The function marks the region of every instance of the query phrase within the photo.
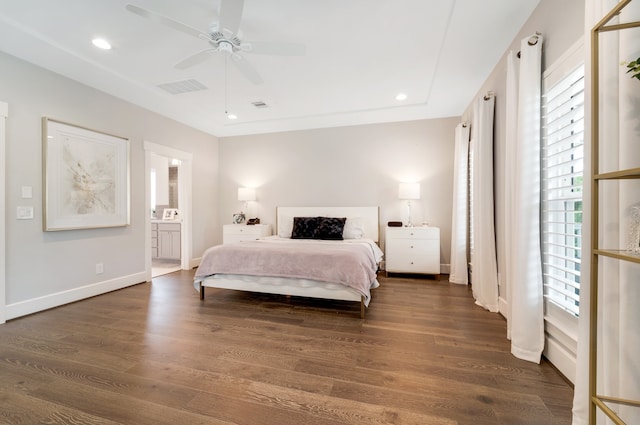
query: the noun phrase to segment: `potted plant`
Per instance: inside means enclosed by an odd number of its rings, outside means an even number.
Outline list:
[[[625,63],[628,69],[626,73],[631,73],[631,78],[636,78],[640,81],[640,56],[639,58],[635,60],[628,63]]]

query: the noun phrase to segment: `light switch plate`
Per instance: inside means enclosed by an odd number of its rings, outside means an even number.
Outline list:
[[[33,207],[29,206],[18,206],[17,209],[17,219],[20,220],[26,220],[33,219],[34,217],[34,211]]]

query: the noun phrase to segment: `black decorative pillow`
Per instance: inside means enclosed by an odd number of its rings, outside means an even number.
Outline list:
[[[343,232],[346,220],[345,216],[342,218],[330,217],[318,217],[319,223],[317,230],[317,239],[331,240],[343,240]]]
[[[319,217],[294,217],[293,222],[293,227],[291,235],[291,239],[315,239],[319,223]]]

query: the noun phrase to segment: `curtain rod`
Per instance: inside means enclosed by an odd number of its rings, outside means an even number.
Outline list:
[[[492,91],[488,91],[486,95],[482,98],[486,101],[490,99],[490,98],[495,96],[495,93]]]
[[[533,46],[537,44],[539,40],[539,38],[542,34],[541,32],[537,31],[536,31],[535,35],[532,35],[529,39],[527,43],[529,44],[527,45]],[[517,59],[521,57],[521,51],[518,51],[517,55]]]

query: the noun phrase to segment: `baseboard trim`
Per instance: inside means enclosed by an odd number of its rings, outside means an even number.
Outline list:
[[[189,261],[189,265],[191,269],[194,268],[198,267],[200,265],[202,258],[200,257],[198,258],[194,258]]]
[[[508,312],[508,307],[507,300],[502,297],[499,297],[498,302],[499,308],[499,312],[506,318],[508,318],[509,317]]]
[[[13,319],[56,307],[73,302],[99,295],[109,292],[138,284],[146,281],[145,272],[138,273],[88,285],[28,300],[6,305],[6,320]]]
[[[563,374],[566,379],[573,384],[575,384],[576,370],[576,358],[574,354],[569,352],[563,345],[546,335],[545,340],[545,346],[543,354],[558,371]]]

